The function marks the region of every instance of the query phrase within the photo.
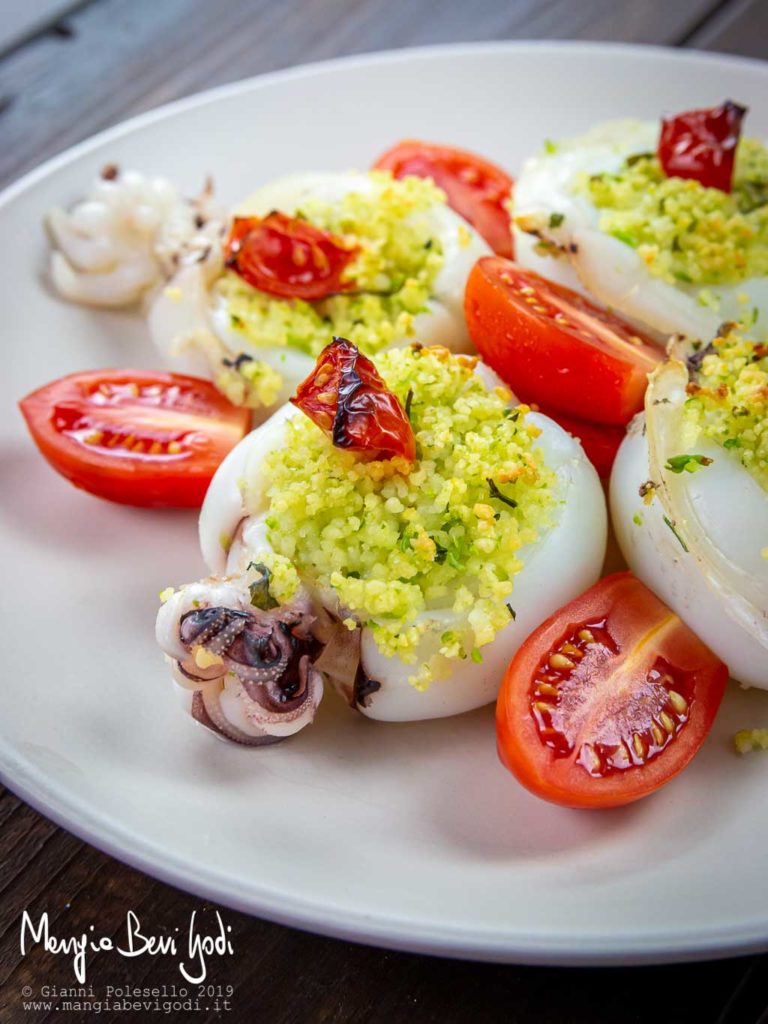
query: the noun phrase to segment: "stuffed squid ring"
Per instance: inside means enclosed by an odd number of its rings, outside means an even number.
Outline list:
[[[744,108],[730,102],[710,110],[690,111],[658,122],[625,120],[602,123],[580,137],[546,144],[544,151],[525,162],[514,189],[514,236],[517,261],[544,276],[589,295],[655,335],[663,345],[673,332],[705,340],[714,336],[721,321],[753,317],[756,337],[765,338],[768,319],[768,232],[765,215],[768,186],[768,146],[760,139],[739,137]]]
[[[630,568],[701,637],[730,668],[731,675],[742,684],[768,689],[768,474],[768,408],[768,349],[747,339],[735,325],[723,324],[720,335],[707,346],[676,341],[670,346],[670,359],[651,375],[643,412],[635,419],[618,453],[611,480],[611,515],[619,542]]]
[[[491,251],[476,231],[448,206],[444,193],[430,181],[414,178],[394,180],[389,172],[295,174],[263,186],[229,215],[214,205],[208,189],[200,200],[186,202],[170,182],[117,171],[96,183],[92,196],[69,211],[53,210],[47,219],[54,246],[50,272],[57,291],[74,301],[115,306],[143,300],[153,340],[169,366],[211,379],[232,402],[255,409],[259,420],[290,397],[332,335],[344,335],[368,355],[415,340],[427,345],[437,341],[455,351],[472,350],[463,315],[464,284],[474,262]]]
[[[338,339],[322,353],[316,369],[294,399],[244,439],[222,464],[210,488],[200,518],[201,549],[214,578],[259,580],[254,593],[280,608],[306,591],[316,616],[312,628],[320,651],[312,664],[351,705],[368,717],[391,721],[437,718],[470,710],[494,700],[504,669],[519,645],[540,622],[598,578],[605,550],[606,512],[600,482],[578,443],[548,418],[514,404],[512,396],[481,363],[438,347],[409,347],[382,353],[375,367],[347,342]]]

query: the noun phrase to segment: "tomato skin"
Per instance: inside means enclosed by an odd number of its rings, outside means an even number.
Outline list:
[[[729,100],[719,107],[689,111],[670,118],[663,118],[658,148],[658,156],[666,175],[695,180],[706,187],[716,188],[727,193],[731,193],[736,150],[740,137],[741,123],[748,109]]]
[[[354,282],[343,280],[343,273],[359,252],[359,247],[349,247],[329,233],[321,230],[303,220],[274,211],[266,217],[239,217],[234,220],[225,249],[226,265],[253,287],[278,298],[314,301],[351,289]]]
[[[588,458],[602,480],[608,480],[618,450],[626,434],[625,427],[608,424],[597,424],[570,416],[551,409],[539,408],[541,412],[551,418],[580,441]]]
[[[628,572],[608,576],[554,614],[532,633],[511,661],[503,680],[497,705],[497,743],[500,759],[521,784],[538,796],[553,803],[580,808],[605,808],[623,805],[651,794],[679,773],[688,764],[705,740],[720,705],[728,679],[728,668],[644,585]],[[626,650],[624,665],[631,664],[641,639],[654,643],[654,629],[658,629],[658,643],[679,679],[685,677],[692,691],[685,721],[663,749],[645,761],[595,778],[580,765],[575,748],[563,756],[545,744],[531,709],[534,679],[564,636],[581,625],[604,619],[620,655]],[[626,705],[638,698],[638,679],[621,677],[619,690],[597,692],[601,678],[588,674],[578,681],[584,703],[596,693],[600,711],[612,700],[623,697]]]
[[[623,425],[642,408],[648,375],[664,357],[662,351],[619,318],[594,305],[579,294],[499,257],[482,257],[469,274],[465,295],[465,315],[470,335],[482,358],[518,393],[541,405],[587,421]]]
[[[289,400],[295,405],[329,436],[335,446],[359,453],[370,459],[388,459],[399,456],[411,462],[416,458],[416,442],[410,422],[396,395],[389,390],[373,364],[347,339],[336,337],[319,355],[314,370],[299,386],[295,395]]]
[[[513,240],[508,206],[515,181],[499,166],[471,152],[453,147],[414,140],[403,140],[382,155],[374,164],[374,169],[389,170],[397,178],[408,176],[429,177],[445,192],[451,208],[472,225],[498,255],[512,258],[513,252]]]
[[[209,381],[183,375],[127,369],[84,372],[67,375],[30,393],[18,403],[34,442],[52,468],[82,490],[117,503],[147,507],[199,507],[216,468],[250,427],[250,411],[230,404]]]

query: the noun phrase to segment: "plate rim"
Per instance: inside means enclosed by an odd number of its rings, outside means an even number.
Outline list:
[[[599,940],[550,931],[544,936],[533,938],[520,928],[505,932],[440,926],[395,916],[372,915],[359,911],[330,909],[329,904],[269,888],[244,900],[226,875],[172,853],[122,826],[115,820],[91,814],[83,801],[72,798],[56,786],[33,785],[11,777],[0,762],[0,782],[43,816],[116,860],[187,893],[243,913],[311,933],[370,946],[464,960],[546,966],[579,967],[637,966],[719,959],[768,952],[765,921],[750,927],[736,926],[727,931],[720,927],[684,929],[666,933],[663,946],[658,940],[658,932],[612,931],[608,940]],[[30,779],[41,773],[26,772]]]
[[[768,61],[750,57],[654,44],[569,40],[534,39],[432,44],[373,51],[314,61],[258,74],[196,92],[131,116],[56,153],[9,183],[0,192],[0,209],[38,181],[105,142],[118,138],[144,126],[196,107],[276,82],[293,80],[356,65],[396,63],[413,58],[459,57],[473,53],[504,53],[519,50],[539,50],[592,52],[597,54],[620,53],[630,57],[652,54],[658,59],[675,63],[722,64],[749,68],[763,75],[768,71]]]
[[[615,931],[601,940],[551,931],[533,938],[518,926],[505,932],[418,922],[406,918],[337,908],[270,887],[251,893],[243,900],[225,876],[193,860],[187,861],[102,815],[91,814],[86,804],[45,778],[41,770],[28,767],[3,744],[0,748],[0,781],[15,795],[51,821],[115,859],[179,889],[246,914],[329,937],[410,952],[481,961],[560,966],[595,966],[657,964],[727,957],[768,951],[768,919],[725,929],[715,927],[668,930],[660,941],[659,932]],[[270,85],[362,66],[394,64],[421,59],[445,59],[483,54],[511,54],[522,51],[592,53],[654,58],[673,63],[747,68],[768,78],[768,63],[758,59],[655,45],[565,40],[508,40],[404,47],[321,60],[256,75],[200,91],[130,117],[59,152],[10,183],[0,193],[0,212],[39,182],[103,145],[183,112]]]

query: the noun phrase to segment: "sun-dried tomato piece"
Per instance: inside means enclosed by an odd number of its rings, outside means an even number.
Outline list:
[[[398,399],[387,387],[371,361],[361,354],[355,345],[343,338],[335,338],[320,354],[313,372],[299,387],[291,401],[330,437],[335,446],[364,454],[371,459],[388,459],[400,456],[411,462],[415,459],[415,439],[410,422]]]
[[[727,193],[731,192],[736,149],[740,136],[741,123],[748,109],[729,100],[718,107],[685,112],[674,117],[662,119],[662,126],[658,148],[658,156],[666,175],[696,180],[706,187],[716,188]]]
[[[341,280],[343,273],[359,252],[359,247],[350,247],[331,234],[315,227],[303,220],[274,211],[264,217],[238,217],[234,220],[225,249],[226,265],[256,289],[281,298],[315,301],[349,289],[355,282]]]

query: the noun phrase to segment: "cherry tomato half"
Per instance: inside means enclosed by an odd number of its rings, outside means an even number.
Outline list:
[[[567,806],[597,808],[623,805],[653,792],[680,772],[703,744],[722,699],[729,670],[682,621],[636,578],[626,572],[606,577],[556,613],[531,634],[510,663],[502,684],[497,706],[497,736],[500,759],[524,786],[544,799]]]
[[[465,293],[465,314],[471,338],[481,355],[515,392],[539,404],[591,422],[624,424],[642,408],[648,375],[664,357],[661,350],[622,319],[602,309],[579,294],[508,261],[495,257],[482,257],[470,272]]]
[[[395,394],[389,390],[371,361],[361,354],[355,345],[343,338],[335,338],[319,355],[315,368],[307,379],[301,383],[291,401],[330,437],[335,446],[364,454],[371,459],[388,459],[398,456],[413,462],[416,452],[415,437],[408,417]]]
[[[658,156],[665,174],[687,179],[694,179],[706,187],[716,188],[727,193],[731,192],[736,149],[740,138],[741,123],[748,109],[729,100],[719,107],[689,111],[663,120],[658,146]]]
[[[342,279],[343,272],[359,253],[359,247],[347,247],[342,241],[304,221],[275,211],[264,218],[252,217],[235,217],[225,249],[226,265],[253,287],[280,298],[315,301],[352,288],[354,283]]]
[[[250,411],[233,406],[206,380],[181,375],[130,370],[104,370],[68,375],[31,393],[19,403],[34,441],[51,466],[78,487],[96,495],[123,504],[160,507],[198,507],[220,462],[244,435],[250,424]]]
[[[398,143],[379,158],[373,166],[377,169],[389,170],[397,178],[412,176],[432,179],[446,194],[449,205],[474,227],[496,253],[508,257],[513,256],[513,246],[509,206],[514,181],[502,168],[473,153],[452,147],[413,140],[405,140]]]

